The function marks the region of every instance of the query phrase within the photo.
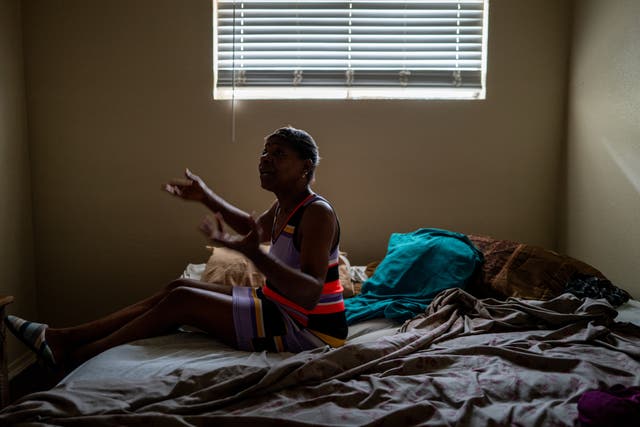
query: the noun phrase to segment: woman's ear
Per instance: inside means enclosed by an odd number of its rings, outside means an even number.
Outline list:
[[[304,162],[304,169],[305,173],[309,173],[312,169],[313,165],[313,163],[311,159],[306,159]]]
[[[302,177],[305,181],[306,179],[307,184],[311,183],[313,180],[313,161],[309,159],[305,159],[307,160],[304,160]]]

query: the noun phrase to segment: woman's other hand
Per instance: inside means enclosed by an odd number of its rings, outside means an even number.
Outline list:
[[[185,175],[186,179],[177,180],[173,180],[167,184],[163,185],[162,189],[167,192],[183,199],[203,202],[206,200],[207,194],[210,191],[207,186],[201,178],[193,173],[188,169],[185,169]]]
[[[260,250],[259,245],[260,245],[259,228],[252,214],[249,219],[250,227],[250,231],[244,235],[232,235],[223,231],[223,217],[218,213],[213,216],[206,216],[203,220],[199,228],[202,233],[213,243],[217,243],[241,253],[250,259]]]

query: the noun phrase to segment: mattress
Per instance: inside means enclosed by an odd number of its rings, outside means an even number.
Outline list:
[[[615,310],[604,300],[580,299],[567,293],[548,301],[478,299],[460,289],[449,289],[438,294],[425,313],[400,325],[382,318],[351,325],[346,345],[336,349],[325,347],[295,354],[237,351],[198,331],[185,330],[112,348],[82,364],[51,390],[28,395],[0,412],[0,425],[118,426],[125,425],[201,426],[206,425],[271,425],[275,426],[344,425],[459,425],[471,426],[504,425],[540,425],[573,426],[578,413],[577,402],[588,390],[640,385],[640,302],[631,300]],[[196,278],[201,265],[190,265],[185,271],[185,277]]]
[[[221,368],[238,364],[257,367],[269,367],[290,357],[292,353],[272,353],[268,352],[250,353],[233,349],[192,328],[184,327],[177,333],[138,341],[111,349],[86,362],[62,380],[62,384],[84,379],[110,378],[122,376],[129,378],[136,377],[141,378],[171,374],[181,367],[191,372]],[[365,321],[350,326],[347,342],[355,344],[366,344],[398,333],[402,325],[386,318],[379,318]],[[615,321],[632,323],[640,327],[640,301],[630,300],[616,309]],[[182,277],[198,280],[204,270],[205,264],[187,264]]]

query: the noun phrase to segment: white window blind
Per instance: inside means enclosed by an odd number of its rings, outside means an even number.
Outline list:
[[[352,1],[214,0],[214,95],[215,99],[340,98],[483,98],[486,57],[486,32],[488,0],[408,1]]]

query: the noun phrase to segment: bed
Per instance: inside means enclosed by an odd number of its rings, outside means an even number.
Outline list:
[[[400,324],[383,318],[367,320],[350,327],[347,345],[336,349],[322,348],[297,354],[236,351],[199,332],[183,330],[168,335],[137,341],[108,350],[78,367],[52,389],[26,396],[0,412],[0,425],[116,426],[128,425],[192,426],[215,425],[356,425],[573,426],[578,414],[577,401],[586,391],[619,386],[640,386],[640,302],[632,298],[615,309],[604,299],[581,298],[566,292],[549,299],[493,298],[474,296],[467,290],[452,288],[438,293],[426,312]],[[202,277],[205,264],[190,264],[183,274],[187,277]],[[362,274],[363,268],[349,266],[353,274]]]

